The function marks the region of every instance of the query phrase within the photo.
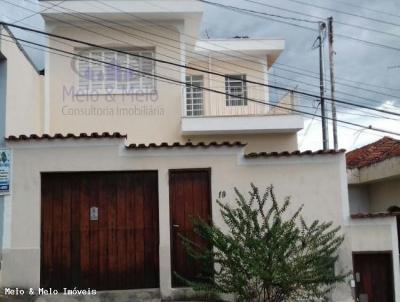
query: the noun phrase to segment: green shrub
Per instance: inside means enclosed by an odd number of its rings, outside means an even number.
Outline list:
[[[236,189],[235,203],[225,204],[218,200],[222,217],[229,230],[224,233],[219,227],[211,225],[198,218],[193,219],[195,232],[206,240],[213,248],[207,249],[198,245],[186,238],[181,237],[189,255],[197,261],[201,261],[204,271],[198,281],[184,281],[195,290],[202,291],[212,294],[230,293],[235,295],[238,301],[262,301],[266,302],[295,301],[319,301],[324,300],[335,284],[344,282],[349,273],[335,273],[335,264],[338,259],[337,252],[345,237],[339,235],[340,227],[332,227],[332,222],[321,222],[317,220],[308,225],[301,216],[302,206],[292,216],[287,213],[291,200],[287,197],[280,206],[274,194],[273,186],[267,187],[264,193],[260,195],[258,188],[252,184],[248,200]]]

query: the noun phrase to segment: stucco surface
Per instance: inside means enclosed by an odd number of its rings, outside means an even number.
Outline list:
[[[146,150],[126,150],[121,139],[100,139],[95,141],[79,140],[29,142],[23,143],[11,143],[14,158],[11,208],[7,214],[11,217],[7,230],[9,234],[8,251],[10,257],[3,259],[2,279],[5,286],[15,286],[19,284],[34,287],[40,286],[40,262],[37,255],[40,254],[40,172],[81,171],[148,170],[158,170],[159,184],[160,238],[160,285],[162,294],[169,297],[172,293],[170,276],[171,265],[170,261],[169,202],[168,170],[180,168],[211,168],[212,190],[212,215],[215,224],[225,229],[215,201],[220,191],[226,191],[227,195],[222,201],[233,202],[233,188],[238,187],[245,195],[251,182],[262,188],[271,184],[275,185],[276,195],[281,202],[285,196],[292,196],[292,211],[304,204],[304,217],[308,222],[315,219],[332,221],[337,225],[345,225],[348,209],[346,178],[343,154],[259,159],[244,159],[242,155],[243,150],[239,147],[227,147],[203,149],[168,149]],[[341,259],[338,269],[351,269],[351,255],[347,242],[340,251]],[[349,301],[348,285],[335,292],[336,301]],[[27,263],[18,268],[18,274],[14,271],[12,263]]]
[[[0,50],[6,58],[5,64],[6,78],[6,135],[37,133],[41,134],[43,130],[43,76],[40,76],[35,69],[19,49],[13,40],[9,36],[9,32],[0,26],[0,33],[7,38],[0,40]]]

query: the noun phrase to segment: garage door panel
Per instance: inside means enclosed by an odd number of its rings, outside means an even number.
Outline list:
[[[159,239],[158,230],[158,178],[156,172],[107,172],[105,173],[55,173],[42,175],[42,254],[41,283],[43,287],[63,288],[68,287],[94,288],[100,290],[110,290],[159,287],[158,246]],[[93,206],[98,208],[98,219],[90,219],[90,210]]]

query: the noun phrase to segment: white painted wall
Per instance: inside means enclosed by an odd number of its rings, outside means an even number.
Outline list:
[[[215,201],[219,191],[224,190],[228,193],[223,201],[232,202],[234,186],[244,193],[248,192],[250,181],[262,188],[274,183],[277,197],[281,202],[285,196],[292,196],[292,211],[304,204],[304,216],[307,221],[318,219],[324,221],[332,221],[337,225],[344,225],[348,210],[347,191],[344,154],[333,155],[301,156],[247,160],[242,157],[243,148],[175,149],[147,150],[137,151],[124,149],[121,139],[101,139],[97,140],[75,140],[40,142],[10,143],[14,153],[13,182],[11,206],[7,214],[12,218],[9,228],[10,244],[2,263],[3,286],[38,287],[40,280],[40,172],[134,170],[159,170],[160,248],[160,273],[161,291],[164,297],[172,295],[171,280],[169,208],[168,169],[187,168],[211,168],[212,188],[212,210],[214,223],[225,229]],[[340,251],[340,264],[338,269],[351,270],[351,251],[347,248],[351,245],[347,242]],[[349,286],[345,285],[334,293],[335,301],[350,301]]]
[[[370,200],[370,208],[371,212],[378,212],[387,211],[389,207],[394,206],[400,207],[400,177],[392,179],[373,183],[369,186]]]
[[[370,208],[369,187],[366,185],[349,185],[349,193],[350,213],[353,214],[364,213],[368,213],[370,212]]]
[[[357,219],[353,219],[350,224],[346,229],[346,235],[348,236],[348,240],[351,244],[351,250],[354,252],[369,252],[392,251],[395,294],[395,301],[400,301],[400,264],[399,260],[400,258],[398,242],[397,226],[396,217],[387,217],[385,218]]]
[[[370,183],[353,185],[349,185],[349,199],[351,212],[352,214],[363,213],[371,213],[386,212],[390,206],[400,206],[400,178],[394,178],[384,179],[379,181]]]
[[[0,52],[5,56],[6,72],[4,75],[6,79],[6,128],[5,132],[6,136],[20,134],[30,134],[34,133],[41,134],[43,130],[43,76],[40,76],[33,66],[24,55],[17,46],[10,35],[9,31],[0,26],[0,33],[4,38],[0,40]]]

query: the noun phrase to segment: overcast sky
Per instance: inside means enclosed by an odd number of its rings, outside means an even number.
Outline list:
[[[335,23],[336,80],[342,84],[337,87],[337,98],[387,110],[400,112],[400,73],[400,1],[396,0],[264,0],[238,0],[234,1],[210,0],[216,2],[272,14],[316,21],[310,15],[325,18],[332,16],[336,22],[356,25],[351,27]],[[252,16],[207,5],[202,26],[202,35],[212,38],[228,38],[236,36],[248,36],[252,38],[282,38],[286,40],[286,48],[271,72],[270,83],[306,91],[318,92],[319,80],[315,77],[318,70],[318,51],[312,49],[317,33],[313,31],[283,23]],[[338,119],[397,132],[400,132],[399,117],[389,116],[382,118],[371,117],[378,114],[339,106]],[[378,139],[384,135],[368,130],[363,131],[351,129],[355,127],[339,123],[339,147],[349,150]],[[300,149],[321,149],[321,129],[319,119],[305,118],[305,128],[299,135]],[[32,12],[11,5],[0,0],[0,18],[10,22],[31,16]],[[31,0],[7,0],[30,9],[39,10],[46,8],[33,4]],[[44,26],[39,15],[23,20],[23,25]],[[383,47],[371,46],[364,42],[352,40],[341,36],[343,35],[388,46],[399,50],[390,49]],[[317,24],[291,20],[279,19],[302,27],[317,28]],[[30,51],[37,65],[43,66],[42,54],[37,51]],[[300,98],[299,105],[312,107],[317,105],[316,101]],[[312,108],[299,107],[300,110],[321,113]],[[379,33],[356,27],[365,27],[388,34]],[[369,20],[354,16],[355,14],[367,17]],[[332,9],[328,10],[315,7],[315,5]],[[311,75],[307,78],[299,73]],[[262,1],[265,5],[253,3]],[[276,9],[271,6],[279,7],[285,10]],[[296,14],[289,11],[295,11],[303,14]],[[298,1],[310,4],[306,6]],[[338,11],[350,13],[344,15]],[[370,19],[382,20],[378,22]]]

